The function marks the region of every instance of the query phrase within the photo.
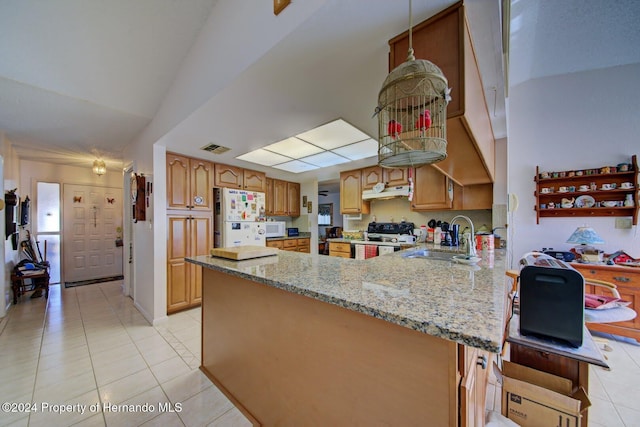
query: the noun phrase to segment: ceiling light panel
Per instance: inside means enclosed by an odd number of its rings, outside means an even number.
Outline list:
[[[292,161],[272,166],[275,168],[294,173],[299,173],[317,169],[319,167],[308,163],[297,160]]]
[[[295,136],[312,144],[328,150],[368,139],[371,137],[341,119],[339,119],[308,131]]]
[[[291,137],[286,139],[269,145],[263,148],[270,151],[285,155],[291,158],[297,159],[315,154],[323,151],[322,148],[315,146],[294,137]]]
[[[300,159],[306,162],[315,165],[319,167],[325,167],[332,166],[343,163],[349,162],[350,160],[344,157],[338,155],[332,152],[327,151],[322,153]]]
[[[366,140],[342,147],[336,148],[331,151],[347,158],[351,160],[358,160],[370,157],[377,156],[378,152],[378,142],[372,139]]]
[[[291,160],[291,158],[269,151],[263,149],[259,149],[247,153],[237,157],[238,159],[266,166],[272,166],[276,164],[287,162]]]

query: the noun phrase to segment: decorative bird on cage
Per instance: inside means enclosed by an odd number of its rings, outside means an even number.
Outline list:
[[[393,119],[389,121],[387,129],[388,133],[393,139],[397,139],[399,135],[402,131],[402,124]]]
[[[424,111],[420,113],[418,120],[416,122],[416,129],[421,130],[419,131],[423,132],[430,128],[432,121],[430,113],[430,110],[426,109]]]

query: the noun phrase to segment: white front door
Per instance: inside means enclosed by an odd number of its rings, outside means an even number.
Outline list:
[[[123,270],[123,248],[115,243],[117,235],[123,236],[115,230],[122,227],[122,189],[84,185],[65,184],[63,191],[63,275],[65,283],[99,279],[122,276]]]

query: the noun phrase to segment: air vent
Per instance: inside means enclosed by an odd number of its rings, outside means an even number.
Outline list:
[[[230,150],[230,148],[214,144],[210,144],[200,148],[203,150],[216,154],[221,154],[226,152]]]

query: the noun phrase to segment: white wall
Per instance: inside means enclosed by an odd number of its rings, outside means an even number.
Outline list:
[[[536,165],[548,171],[594,168],[628,162],[633,154],[640,154],[640,121],[638,117],[640,93],[640,63],[624,66],[532,80],[510,89],[509,110],[508,192],[517,194],[520,202],[518,211],[514,213],[512,228],[513,255],[516,262],[523,253],[545,247],[552,247],[557,250],[568,250],[572,246],[565,243],[575,228],[588,223],[607,243],[598,247],[608,253],[622,249],[634,257],[640,257],[640,241],[636,227],[629,229],[614,229],[615,218],[541,218],[538,226],[535,217],[534,178]]]
[[[165,156],[161,154],[170,141],[164,139],[167,132],[227,86],[232,80],[322,6],[326,0],[317,0],[301,2],[287,14],[281,14],[278,19],[264,20],[265,10],[273,6],[269,3],[240,2],[225,0],[216,4],[161,105],[149,126],[123,152],[123,164],[134,164],[134,172],[154,175],[154,217],[159,220],[152,224],[148,222],[136,224],[133,228],[134,254],[136,261],[134,276],[137,307],[149,321],[155,323],[166,318],[166,225],[164,219],[166,212],[163,196],[166,192]],[[260,28],[260,37],[255,37],[255,28]],[[203,146],[211,141],[202,141]]]
[[[0,213],[0,235],[4,242],[0,247],[0,260],[2,260],[3,269],[3,273],[0,279],[0,317],[4,317],[7,310],[10,306],[12,298],[10,283],[10,272],[18,261],[18,251],[13,249],[11,241],[6,239],[5,228],[5,219],[6,207]],[[19,165],[17,154],[11,145],[10,141],[5,137],[4,133],[0,131],[0,178],[0,193],[3,198],[6,191],[19,187],[20,182],[19,173]]]

